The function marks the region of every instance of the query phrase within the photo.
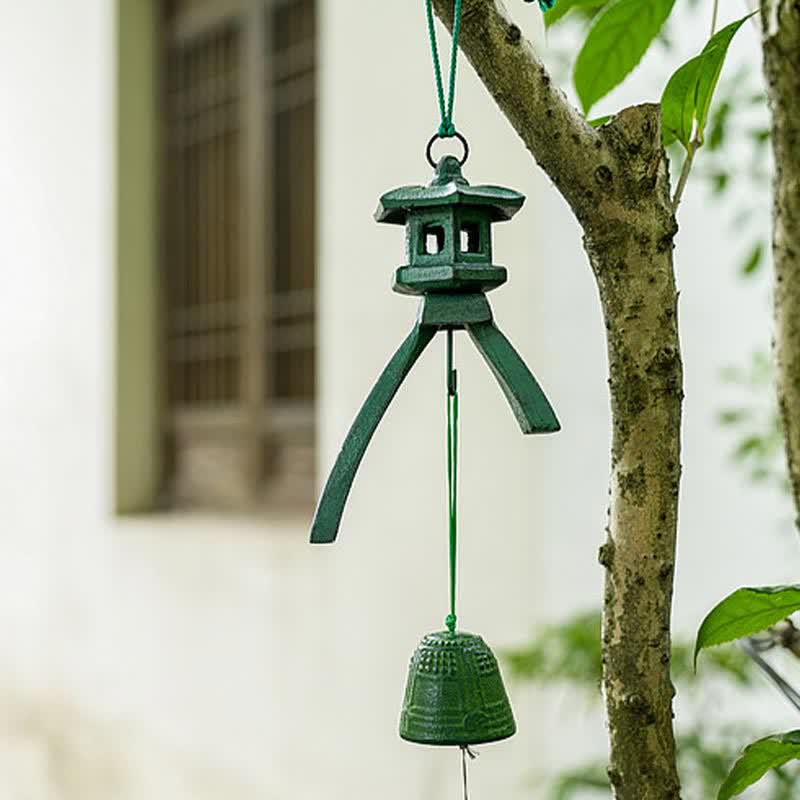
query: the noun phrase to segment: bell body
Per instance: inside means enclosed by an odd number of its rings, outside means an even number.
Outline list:
[[[480,636],[467,633],[443,631],[426,635],[412,656],[400,722],[399,734],[405,740],[427,745],[470,745],[496,741],[512,736],[517,728],[495,656]]]

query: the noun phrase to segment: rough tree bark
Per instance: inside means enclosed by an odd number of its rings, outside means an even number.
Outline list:
[[[776,172],[774,184],[773,228],[773,254],[775,274],[775,342],[778,396],[790,477],[797,516],[796,523],[800,529],[800,0],[762,0],[762,37],[765,73],[772,116],[772,139]]]
[[[482,81],[536,160],[571,206],[584,231],[584,245],[597,283],[606,327],[613,432],[607,540],[599,554],[606,571],[603,636],[604,690],[610,740],[609,774],[616,800],[671,800],[680,796],[672,720],[672,686],[670,676],[670,623],[679,490],[682,372],[672,251],[677,227],[671,203],[667,162],[661,144],[659,106],[645,105],[625,109],[600,129],[592,129],[553,84],[542,62],[497,0],[463,0],[461,46]],[[447,26],[452,26],[453,0],[434,0],[437,13]]]

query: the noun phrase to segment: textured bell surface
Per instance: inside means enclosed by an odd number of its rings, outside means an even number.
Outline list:
[[[517,729],[496,658],[482,638],[474,634],[444,631],[426,635],[412,656],[400,722],[400,736],[405,740],[428,745],[470,745],[496,741],[512,736]]]

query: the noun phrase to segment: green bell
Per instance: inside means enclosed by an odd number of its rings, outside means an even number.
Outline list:
[[[464,746],[490,742],[508,738],[516,732],[516,725],[496,658],[482,638],[468,633],[443,631],[426,635],[411,658],[399,729],[400,736],[406,740],[427,745]]]

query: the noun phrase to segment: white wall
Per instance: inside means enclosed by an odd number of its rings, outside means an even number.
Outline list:
[[[408,658],[421,634],[440,627],[446,610],[443,353],[440,342],[421,360],[376,436],[355,485],[339,544],[314,549],[305,544],[305,520],[172,517],[116,521],[110,516],[113,294],[113,24],[111,2],[6,4],[0,36],[0,100],[6,112],[0,125],[0,232],[4,246],[0,301],[0,476],[2,515],[0,690],[4,706],[0,767],[10,798],[229,798],[297,800],[458,796],[457,755],[403,744],[395,731]],[[463,433],[461,497],[461,622],[499,647],[523,640],[534,625],[598,603],[602,576],[596,558],[605,512],[608,428],[603,332],[590,275],[569,212],[531,162],[468,68],[461,69],[457,122],[473,143],[468,178],[514,186],[530,196],[517,220],[496,230],[496,256],[510,268],[510,283],[491,296],[499,321],[540,377],[562,419],[564,431],[555,437],[522,438],[495,383],[468,343],[459,338]],[[402,258],[402,232],[370,221],[378,195],[389,188],[429,177],[422,150],[436,120],[422,10],[411,4],[331,0],[321,3],[321,467],[328,468],[352,417],[383,364],[411,325],[416,304],[389,291],[390,275]],[[788,540],[772,534],[785,512],[768,493],[752,490],[725,464],[730,441],[712,422],[723,399],[717,369],[769,340],[766,294],[733,281],[730,242],[707,238],[720,222],[700,190],[689,189],[678,242],[687,392],[684,495],[676,607],[677,626],[688,632],[718,596],[737,584],[786,580],[796,563]],[[475,796],[526,797],[525,769],[544,771],[563,759],[569,735],[602,753],[603,731],[564,695],[511,687],[521,732],[511,741],[487,748],[471,772]],[[538,26],[538,11],[514,0],[513,13]],[[646,94],[647,74],[629,93]]]

